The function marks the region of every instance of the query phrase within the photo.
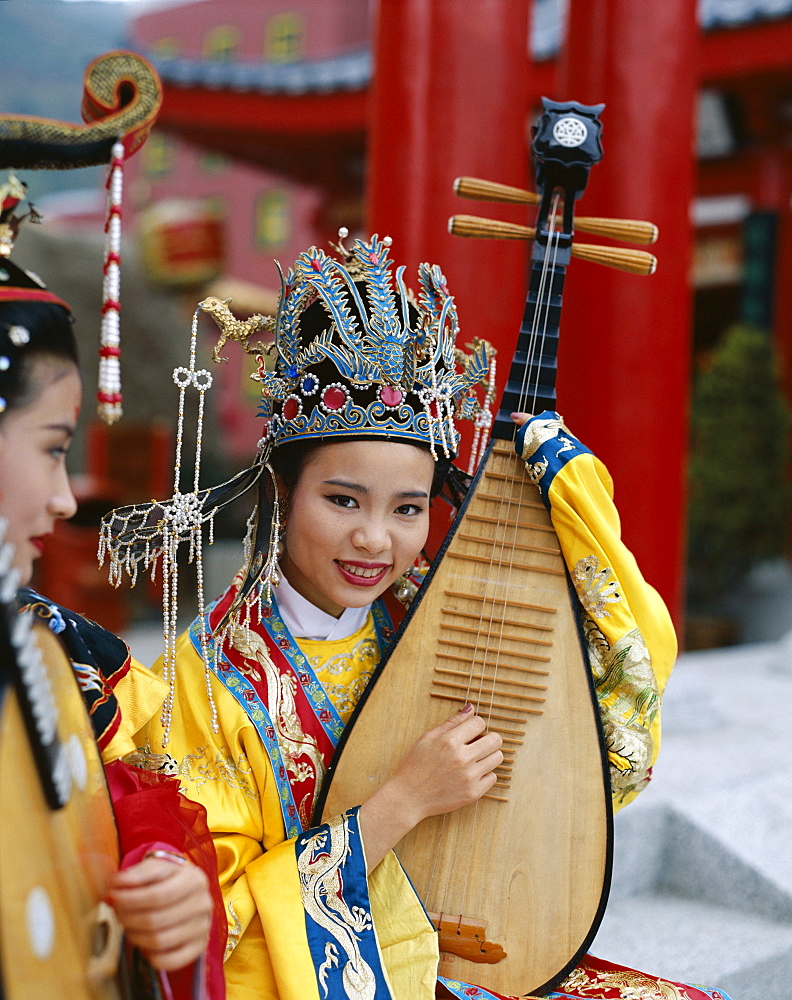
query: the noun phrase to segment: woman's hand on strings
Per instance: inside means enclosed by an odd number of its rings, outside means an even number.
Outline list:
[[[473,712],[473,705],[469,705],[418,739],[401,761],[392,777],[361,807],[360,818],[369,871],[414,827],[424,818],[449,812],[476,801],[490,789],[496,780],[494,770],[503,760],[501,736],[494,732],[487,733],[485,720]]]
[[[413,826],[426,817],[446,813],[476,801],[490,789],[496,778],[493,770],[503,762],[502,738],[497,732],[486,733],[487,721],[474,713],[472,704],[468,706],[419,738],[402,760],[389,783],[394,783],[396,793],[402,800],[406,815],[414,819]]]
[[[199,957],[207,946],[212,916],[212,902],[206,874],[192,863],[176,864],[171,860],[150,857],[115,874],[109,890],[109,896],[128,941],[139,948],[155,968],[170,971],[184,967]]]

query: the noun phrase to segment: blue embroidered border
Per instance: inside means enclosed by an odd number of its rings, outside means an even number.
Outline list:
[[[216,648],[210,637],[207,644],[211,655],[210,669],[232,695],[256,728],[271,762],[279,797],[287,840],[297,836],[302,830],[295,801],[292,795],[284,761],[281,753],[272,719],[251,682],[243,675],[223,656],[225,669],[220,670]],[[203,657],[200,635],[201,621],[200,615],[190,626],[190,638],[199,656]]]
[[[210,636],[207,643],[210,653],[210,667],[217,678],[229,691],[255,726],[271,762],[279,797],[287,839],[293,838],[303,831],[272,720],[266,707],[250,681],[223,655],[224,670],[219,668],[216,646]],[[345,725],[322,688],[309,662],[296,644],[273,601],[271,617],[261,621],[271,638],[288,659],[299,679],[301,673],[308,677],[308,683],[302,685],[315,714],[332,744],[336,746]],[[379,649],[383,651],[393,631],[390,617],[383,602],[378,600],[371,607]],[[200,634],[202,621],[199,615],[190,626],[190,639],[198,655],[203,658]],[[278,642],[279,637],[289,641],[285,647]],[[320,712],[327,712],[326,722],[322,720]]]
[[[541,477],[535,481],[546,507],[550,508],[548,497],[549,489],[556,474],[572,459],[582,454],[594,454],[572,435],[567,433],[561,433],[545,442],[526,460],[527,465],[533,466],[546,461],[547,467]],[[520,428],[515,438],[515,449],[518,456],[522,457],[525,437],[528,428],[534,420],[553,418],[561,420],[558,414],[552,411],[545,411]]]
[[[273,641],[289,661],[297,677],[314,713],[334,747],[343,732],[344,725],[338,713],[317,678],[309,661],[301,651],[282,618],[277,606],[277,599],[273,596],[269,617],[262,617],[261,623],[269,633]]]
[[[382,965],[382,959],[372,921],[363,847],[358,824],[358,806],[329,824],[324,824],[301,835],[294,845],[305,909],[306,934],[315,970],[320,997],[340,998],[349,996],[346,980],[361,984],[361,994],[376,1000],[393,1000]],[[331,825],[342,831],[345,843],[341,856],[334,861],[330,856],[333,847]],[[322,922],[314,919],[310,910],[319,910]],[[311,868],[319,865],[314,879],[310,879]],[[332,893],[332,906],[326,905]]]
[[[273,597],[270,617],[262,619],[262,623],[278,647],[290,662],[296,674],[316,716],[331,743],[335,747],[346,726],[319,681],[309,661],[302,652],[287,627],[277,607],[277,600]],[[371,607],[380,654],[384,649],[388,638],[384,634],[389,628],[392,635],[393,630],[388,613],[382,601],[378,600]],[[301,675],[307,678],[307,683],[303,682]]]
[[[475,987],[470,984],[455,980],[450,980],[445,977],[438,976],[438,981],[442,983],[453,995],[461,1000],[494,1000],[500,1000],[496,996],[485,989],[481,987]]]

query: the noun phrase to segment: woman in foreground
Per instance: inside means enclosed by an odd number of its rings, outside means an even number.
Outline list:
[[[229,929],[225,971],[230,998],[289,1000],[369,998],[493,997],[487,988],[437,977],[437,934],[391,849],[420,821],[476,801],[492,787],[502,757],[501,740],[469,704],[420,738],[386,782],[357,807],[316,828],[309,821],[334,748],[393,633],[396,618],[388,597],[421,583],[415,569],[428,535],[431,501],[454,473],[450,461],[457,449],[454,404],[469,405],[474,386],[486,370],[486,352],[479,343],[461,374],[452,361],[457,318],[440,269],[422,265],[419,304],[389,275],[388,242],[373,237],[335,262],[312,247],[286,276],[277,321],[275,371],[260,370],[263,415],[267,418],[257,525],[250,535],[248,567],[176,644],[176,689],[164,723],[149,726],[144,753],[153,769],[175,766],[190,794],[205,805],[214,837]],[[550,413],[532,419],[516,413],[518,452],[538,479],[593,635],[590,656],[605,732],[615,805],[630,801],[648,781],[659,743],[659,699],[677,648],[669,615],[621,542],[607,471]],[[553,996],[702,998],[724,995],[673,984],[587,957]],[[599,565],[603,587],[592,586],[591,570]],[[208,707],[205,670],[209,670],[212,707]]]
[[[157,708],[162,699],[161,683],[132,659],[125,644],[93,622],[56,605],[27,588],[36,561],[57,521],[74,515],[76,508],[66,469],[66,456],[76,429],[82,394],[70,308],[33,276],[5,259],[0,262],[0,516],[5,520],[5,541],[13,545],[13,566],[19,583],[18,604],[41,618],[60,639],[77,675],[101,752],[119,831],[123,864],[109,885],[109,897],[129,944],[139,949],[154,969],[176,976],[170,986],[182,997],[190,996],[192,963],[204,955],[209,941],[213,903],[207,871],[213,876],[211,843],[199,847],[199,808],[185,802],[175,781],[154,781],[119,760],[134,747],[131,736]],[[215,962],[207,982],[214,976],[212,997],[223,997],[222,977]]]

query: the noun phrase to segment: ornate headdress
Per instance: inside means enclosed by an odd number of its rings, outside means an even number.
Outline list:
[[[28,219],[36,223],[40,222],[40,217],[33,204],[27,198],[27,185],[9,171],[7,178],[0,186],[0,302],[17,302],[26,301],[47,302],[59,305],[70,311],[69,305],[45,287],[44,283],[35,273],[22,269],[8,259],[13,251],[16,238],[22,223]],[[27,211],[23,213],[19,207],[27,203]]]
[[[275,328],[275,364],[272,372],[262,363],[256,376],[262,383],[261,415],[267,420],[265,440],[272,448],[291,441],[317,439],[382,438],[426,445],[436,457],[438,445],[449,458],[457,454],[459,437],[454,417],[472,418],[481,408],[475,389],[488,375],[493,350],[486,341],[475,341],[470,355],[455,349],[459,330],[456,309],[440,267],[423,263],[419,267],[420,294],[417,302],[403,285],[403,265],[393,274],[389,255],[391,238],[374,236],[368,241],[357,239],[349,252],[339,243],[343,263],[313,246],[300,256],[282,280],[282,290]]]
[[[117,586],[126,572],[134,583],[139,569],[154,571],[161,559],[164,582],[165,675],[172,685],[163,710],[164,746],[168,741],[169,717],[174,698],[178,545],[185,541],[198,566],[201,641],[207,668],[207,689],[214,719],[207,612],[203,602],[202,530],[219,509],[259,481],[259,498],[249,523],[244,581],[218,630],[223,631],[271,599],[271,587],[276,584],[280,528],[280,504],[276,478],[268,461],[273,449],[296,442],[380,439],[426,446],[437,460],[439,446],[447,459],[456,455],[459,439],[455,418],[475,419],[479,430],[487,427],[494,380],[494,349],[485,341],[475,339],[468,354],[455,347],[459,330],[456,309],[439,266],[419,265],[420,294],[416,302],[403,283],[403,266],[391,274],[390,238],[355,241],[351,250],[338,243],[339,260],[312,246],[283,277],[277,317],[254,315],[243,321],[235,318],[226,301],[211,296],[200,303],[193,317],[190,364],[173,371],[180,392],[175,493],[169,501],[117,509],[103,519],[99,558],[110,557],[110,580]],[[224,361],[220,351],[228,340],[238,340],[245,350],[260,357],[256,377],[263,387],[259,412],[266,422],[255,463],[224,485],[198,490],[204,395],[213,381],[209,371],[195,369],[198,314],[206,310],[223,331],[213,360]],[[180,473],[185,394],[192,387],[199,393],[197,446],[192,491],[181,493]],[[247,342],[262,329],[275,334],[270,347]],[[476,387],[486,382],[481,403]]]
[[[21,211],[27,199],[26,185],[10,172],[7,180],[0,184],[0,306],[12,303],[33,302],[61,306],[71,318],[71,310],[68,304],[48,289],[37,275],[20,267],[8,259],[13,250],[16,237],[22,223],[27,219],[38,222],[39,216],[31,202],[27,201],[27,212]],[[15,321],[0,322],[0,414],[5,412],[9,404],[9,391],[18,379],[19,366],[23,358],[36,351],[39,334]],[[71,340],[71,332],[67,322],[63,328],[65,337]]]

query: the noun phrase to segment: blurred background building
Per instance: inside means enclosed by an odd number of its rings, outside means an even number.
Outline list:
[[[25,66],[25,86],[4,95],[2,109],[77,118],[63,107],[67,68],[76,111],[80,71],[73,64],[121,43],[150,57],[164,81],[165,99],[158,127],[125,173],[125,226],[134,284],[124,268],[124,367],[130,418],[156,467],[146,473],[152,483],[163,481],[165,444],[152,445],[175,402],[168,366],[184,357],[192,308],[207,293],[230,297],[238,315],[272,311],[279,282],[273,259],[287,266],[308,244],[336,239],[338,228],[393,235],[395,255],[413,268],[420,258],[440,261],[458,298],[463,332],[491,337],[501,349],[500,381],[522,312],[527,251],[523,245],[454,240],[445,233],[445,218],[458,211],[530,222],[525,209],[459,202],[451,193],[451,180],[464,173],[531,188],[528,143],[541,96],[604,103],[604,161],[594,172],[579,214],[648,218],[661,227],[658,275],[642,279],[577,263],[570,271],[562,329],[559,408],[577,435],[605,460],[613,474],[625,535],[646,575],[669,601],[681,625],[685,580],[690,579],[689,616],[721,612],[724,594],[759,561],[785,561],[787,514],[784,406],[792,390],[792,150],[792,0],[675,0],[639,5],[625,0],[489,0],[247,0],[115,4],[35,0],[54,39],[54,16],[74,25],[76,42],[61,66],[42,58]],[[249,365],[231,352],[218,373],[207,474],[231,474],[251,457],[258,435]],[[78,188],[38,198],[48,228],[36,243],[91,241],[103,212],[100,183],[79,171]],[[722,460],[707,453],[707,378],[726,364],[746,374],[718,419],[759,429]],[[46,42],[38,20],[8,5],[0,14],[15,21],[0,46],[16,56]],[[80,456],[84,472],[109,474],[101,458],[113,435],[91,434]],[[735,553],[728,531],[750,544],[737,561],[717,560],[709,541],[710,520],[727,553]],[[706,550],[684,542],[688,492],[706,518],[694,527]],[[734,345],[729,336],[737,326],[761,332],[767,356]],[[734,508],[728,488],[748,509],[737,525],[718,524],[717,509]],[[779,397],[766,414],[746,390],[751,384]],[[694,480],[688,483],[692,397],[693,419]],[[139,324],[134,314],[143,299],[156,305]],[[64,295],[89,278],[65,281]],[[732,465],[725,494],[723,461]],[[44,94],[61,103],[47,111]],[[690,397],[703,376],[705,392]],[[52,286],[54,261],[44,270]]]

